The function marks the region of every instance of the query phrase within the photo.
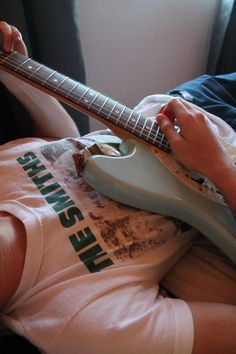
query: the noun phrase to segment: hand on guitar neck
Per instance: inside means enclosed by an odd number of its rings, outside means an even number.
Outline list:
[[[80,135],[76,125],[63,106],[59,103],[57,99],[43,92],[23,81],[19,80],[7,72],[1,71],[0,74],[0,80],[25,107],[31,116],[32,122],[35,128],[35,134],[41,137],[45,137],[48,139],[62,138],[66,136],[77,137]],[[27,49],[20,33],[17,28],[3,21],[0,21],[0,36],[2,40],[2,51],[10,57],[12,52],[17,52],[23,56],[24,60],[28,55]],[[55,119],[57,123],[55,126]]]
[[[229,205],[234,215],[236,216],[236,198],[234,197],[236,193],[236,167],[228,156],[224,152],[221,146],[217,141],[209,126],[205,115],[195,107],[185,101],[177,99],[173,99],[166,104],[157,118],[157,120],[171,148],[175,153],[180,162],[189,170],[200,172],[211,180],[222,194]],[[8,53],[16,51],[27,57],[27,50],[20,33],[15,27],[1,21],[0,24],[0,31],[3,41],[3,50]],[[49,127],[55,132],[55,126],[53,116],[45,122],[35,116],[34,120],[37,128],[37,132],[44,136],[50,134]],[[71,119],[71,125],[67,131],[67,136],[77,136],[80,134]],[[60,127],[64,127],[64,118],[59,121],[59,117],[57,115],[58,127],[57,137],[65,136],[65,130],[61,132]],[[115,107],[119,108],[119,104],[114,102],[104,96],[104,100],[101,107],[106,103],[111,101],[112,106],[110,118]],[[85,97],[87,91],[94,94],[95,99],[103,96],[86,88],[81,97]],[[180,133],[176,132],[173,123],[177,124],[180,128]],[[130,110],[129,116],[130,116],[129,122],[132,122],[134,112]],[[126,107],[120,105],[121,112],[128,111]],[[137,114],[139,123],[134,125],[134,127],[141,125],[141,118]],[[146,127],[144,118],[144,124],[140,131],[146,132]],[[55,99],[46,95],[43,100],[50,100]],[[36,96],[45,94],[37,91]],[[67,115],[66,120],[68,125],[69,118]],[[148,133],[148,138],[153,135]],[[117,120],[121,121],[119,115]]]
[[[160,126],[162,131],[167,138],[171,148],[174,152],[181,163],[190,170],[201,173],[209,178],[216,186],[222,194],[229,205],[236,218],[236,167],[232,160],[227,156],[218,142],[208,123],[206,116],[190,104],[180,99],[174,98],[163,107],[157,117],[157,121]],[[173,123],[177,124],[180,129],[179,134],[175,131]]]
[[[1,20],[0,25],[0,31],[2,38],[3,50],[8,53],[12,53],[10,52],[16,51],[25,56],[28,56],[27,49],[23,40],[21,34],[16,27],[12,26],[7,23]]]

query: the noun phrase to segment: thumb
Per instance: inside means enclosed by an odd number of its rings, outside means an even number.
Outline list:
[[[172,122],[171,122],[169,118],[163,114],[159,114],[157,117],[157,122],[159,125],[162,132],[166,137],[170,143],[177,138],[178,138],[178,134],[177,134]]]
[[[178,151],[181,147],[183,143],[182,139],[179,133],[177,133],[173,124],[170,119],[166,116],[162,114],[159,114],[157,117],[157,122],[159,125],[161,130],[167,139],[169,143],[171,150],[177,153],[177,149]]]
[[[15,47],[14,49],[18,52],[23,55],[28,56],[27,49],[25,45],[24,41],[23,41],[21,36],[17,36],[15,39],[15,44],[14,42]]]

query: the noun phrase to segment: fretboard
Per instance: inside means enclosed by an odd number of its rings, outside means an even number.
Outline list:
[[[23,80],[28,82],[42,90],[56,97],[60,100],[67,103],[80,110],[102,121],[105,125],[109,123],[109,126],[115,126],[142,140],[147,143],[157,147],[167,152],[170,151],[169,145],[164,135],[160,131],[159,126],[152,118],[147,118],[122,104],[78,82],[69,77],[62,74],[42,64],[15,52],[8,54],[0,52],[0,67],[4,70]]]

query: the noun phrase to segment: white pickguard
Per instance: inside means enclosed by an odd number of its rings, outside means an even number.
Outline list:
[[[104,195],[127,205],[149,211],[174,217],[183,221],[193,226],[215,243],[224,253],[236,263],[236,221],[226,203],[216,201],[212,198],[197,192],[184,183],[161,162],[154,154],[150,153],[150,148],[141,143],[130,139],[121,143],[121,149],[124,156],[118,157],[101,156],[99,155],[90,157],[86,162],[83,172],[83,176],[87,183]]]

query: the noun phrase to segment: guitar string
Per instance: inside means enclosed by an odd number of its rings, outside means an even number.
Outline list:
[[[88,106],[95,109],[96,111],[99,107],[99,112],[100,110],[100,104],[98,107],[94,105],[93,106],[93,101],[95,101],[95,103],[99,103],[99,96],[103,96],[106,100],[110,99],[99,93],[98,93],[92,89],[89,90],[97,94],[94,100],[90,103],[88,101],[89,105]],[[78,95],[74,95],[72,96],[71,93],[75,88],[75,87],[79,85],[84,86],[80,83],[77,83],[69,92],[64,90],[60,89],[60,92],[62,92],[66,94],[66,98],[70,95],[72,97],[78,99]],[[39,65],[40,65],[35,71],[35,72],[23,70],[21,67],[20,71],[24,73],[31,74],[27,77],[32,77],[39,69],[40,68],[42,68],[42,64],[41,64],[34,62]],[[47,83],[47,80],[50,84],[49,78],[55,74],[58,74],[62,76],[62,74],[57,73],[59,72],[53,71],[47,78],[43,80],[41,80],[40,75],[38,75],[42,83]],[[147,130],[146,126],[142,125],[140,127],[140,123],[141,124],[139,119],[137,119],[137,126],[142,130],[138,131],[139,133],[143,130]],[[18,62],[6,56],[4,57],[7,58],[9,63],[17,63],[18,65]],[[129,108],[124,106],[125,105],[119,104],[122,105],[123,110],[124,112],[126,108],[130,110],[132,114],[137,112],[134,111]],[[154,134],[148,130],[148,137],[154,141],[154,140],[151,135]],[[120,118],[122,122],[122,115],[119,115],[119,120]],[[124,117],[128,118],[124,113],[123,116]],[[132,124],[131,126],[130,124],[129,128],[133,128]],[[79,98],[80,102],[82,102],[80,96]],[[127,119],[123,122],[127,123]],[[103,108],[104,113],[105,113],[105,109]],[[110,109],[108,112],[110,115]],[[114,102],[111,98],[110,100]],[[19,64],[17,70],[22,64],[19,67]],[[58,89],[57,87],[57,91],[59,91]],[[27,61],[30,60],[29,58]],[[153,122],[152,120],[149,121]],[[75,82],[74,79],[73,82]],[[131,116],[131,114],[128,115]]]
[[[153,133],[153,125],[156,122],[149,118],[146,118],[133,110],[114,100],[72,79],[68,78],[71,82],[76,83],[71,90],[66,90],[60,86],[56,88],[56,92],[62,93],[66,94],[66,97],[71,97],[74,99],[79,100],[80,103],[88,104],[87,109],[91,108],[96,109],[98,114],[101,107],[98,102],[99,96],[103,96],[107,101],[110,100],[115,103],[115,107],[118,104],[122,106],[122,112],[125,112],[126,109],[130,110],[131,114],[127,117],[124,113],[122,115],[118,115],[119,120],[122,122],[122,118],[127,127],[131,129],[131,132],[142,133],[142,136],[145,136],[146,140],[150,140],[154,143],[157,143],[159,147],[169,150],[169,145],[167,140],[164,135],[158,137],[159,131],[159,125],[157,130]],[[39,80],[41,85],[46,84],[50,87],[55,89],[55,86],[50,85],[50,78],[57,74],[64,78],[65,76],[56,71],[52,72],[47,78],[43,80],[38,71],[43,68],[42,64],[36,62],[30,58],[26,61],[28,62],[31,61],[37,65],[41,65],[40,68],[36,68],[35,72],[25,70],[24,62],[20,64],[15,60],[9,56],[5,55],[1,53],[0,58],[4,57],[0,64],[5,63],[11,64],[18,65],[17,69],[21,73],[27,74],[31,74],[30,77],[34,77],[37,72],[38,79],[36,76],[35,79]],[[84,92],[82,96],[76,95],[73,92],[78,85],[88,88],[86,92]],[[90,102],[87,98],[83,103],[82,98],[91,90],[96,97]],[[131,118],[133,114],[139,115],[136,121],[135,126],[130,125],[130,121],[128,121],[122,117]],[[109,119],[111,115],[111,110],[105,110],[106,106],[101,109],[104,113],[109,113]],[[147,129],[146,121],[150,121],[152,123],[151,128]],[[139,121],[142,117],[145,123]],[[142,132],[148,133],[147,135]],[[137,130],[139,127],[140,131]],[[137,136],[141,136],[140,134]]]
[[[146,137],[145,138],[153,141],[153,143],[157,142],[159,146],[161,146],[164,148],[169,149],[169,146],[167,141],[166,140],[164,145],[163,141],[163,137],[164,136],[160,137],[157,135],[159,129],[153,133],[152,131],[153,127],[153,120],[149,119],[152,123],[152,128],[147,130],[146,125],[143,125],[139,118],[141,118],[139,117],[146,118],[142,116],[140,114],[138,119],[137,117],[137,121],[136,126],[140,129],[142,130],[139,131],[135,130],[133,126],[132,125],[128,125],[129,121],[125,120],[124,121],[128,127],[134,134],[134,132],[139,133],[139,136],[141,136],[140,134],[143,130],[147,132],[148,134],[149,135],[142,134]],[[22,62],[19,66],[18,62],[6,55],[5,58],[9,64],[13,64],[11,63],[17,64],[19,69],[20,67],[20,72],[24,73],[31,74],[30,77],[33,77],[36,72],[37,72],[39,68],[37,68],[34,72],[23,70],[24,66],[23,67]],[[57,91],[67,94],[66,97],[71,96],[75,99],[79,100],[82,104],[82,102],[81,98],[87,93],[83,93],[82,97],[77,95],[78,96],[69,94],[74,90],[76,86],[80,85],[85,87],[86,88],[87,87],[80,83],[77,83],[71,90],[67,91],[63,90],[60,87],[60,91],[56,88]],[[44,83],[47,83],[47,85],[52,87],[55,88],[55,87],[50,85],[50,83],[49,78],[55,74],[59,74],[59,75],[64,77],[65,76],[61,74],[56,71],[55,71],[45,79],[43,81],[40,76],[39,74],[39,81],[41,80],[42,87]],[[87,88],[87,91],[91,91],[95,94],[97,94],[97,100],[96,98],[94,99],[95,103],[99,100],[99,96],[101,96],[105,97],[105,99],[109,100],[109,99],[115,103],[115,101],[110,98],[103,95],[90,88]],[[126,108],[132,112],[129,115],[130,118],[134,113],[138,114],[138,113],[125,106],[120,103],[119,103],[122,107],[124,112]],[[100,111],[100,106],[94,106],[92,101],[91,103],[87,100],[88,105],[87,110],[89,106],[89,108],[93,108],[96,110],[99,108]],[[42,68],[42,64],[40,64],[32,60],[33,59],[28,59],[27,62],[30,60],[34,63],[38,65]],[[122,122],[122,116],[118,115],[119,118]],[[106,112],[108,112],[110,117],[110,110]],[[74,82],[76,81],[74,80],[70,80]],[[103,108],[103,112],[105,113],[105,111]],[[145,121],[148,119],[144,119]],[[122,115],[125,116],[125,114]],[[128,118],[127,115],[126,118]],[[141,126],[139,125],[142,124]]]
[[[50,83],[49,79],[54,75],[59,75],[63,77],[62,81],[56,89],[57,91],[60,86],[60,92],[71,96],[72,91],[79,85],[84,87],[87,89],[81,96],[77,95],[74,95],[73,98],[81,100],[86,94],[87,92],[92,91],[95,95],[91,102],[88,102],[90,106],[98,100],[100,95],[106,99],[102,103],[105,105],[108,100],[111,100],[115,105],[120,104],[122,107],[122,114],[127,108],[131,113],[127,118],[131,117],[133,114],[137,114],[140,117],[143,117],[145,123],[141,126],[142,130],[141,131],[145,130],[146,121],[149,120],[152,122],[152,127],[156,121],[154,121],[141,115],[120,103],[115,101],[112,99],[86,86],[81,83],[74,80],[56,71],[54,71],[44,80],[41,79],[40,74],[38,79],[41,81],[41,87],[42,83],[46,83],[49,87],[48,82]],[[30,58],[26,61],[20,64],[18,62],[13,60],[9,60],[9,56],[5,55],[5,59],[7,59],[7,63],[12,64],[12,63],[17,64],[19,69],[20,67],[20,72],[24,73],[28,75],[27,77],[33,77],[41,69],[46,66],[36,62]],[[34,63],[39,66],[35,71],[31,71],[25,70],[24,64],[30,60]],[[76,83],[72,89],[70,90],[65,90],[61,85],[68,79],[74,83]],[[161,147],[165,146],[165,148],[169,150],[169,145],[167,140],[165,144],[162,143],[162,139],[166,139],[163,133],[161,139]],[[155,138],[153,138],[153,142],[157,142],[157,132],[153,133],[151,127],[151,133],[155,135]],[[212,189],[206,185],[206,189],[205,193],[209,194],[208,189],[210,192],[212,195]],[[103,104],[101,109],[101,106],[98,106],[98,111],[104,109]],[[203,184],[198,181],[194,181],[199,185]],[[0,60],[0,61],[0,66],[5,60]],[[139,117],[136,124],[137,127],[139,124]],[[217,195],[218,192],[214,192],[214,195]],[[0,58],[4,56],[0,53]],[[145,137],[150,137],[150,133]],[[125,114],[118,118],[121,119]],[[56,88],[54,86],[50,85],[52,88]],[[97,109],[97,107],[93,106],[94,109]],[[109,113],[111,111],[105,110]],[[48,69],[51,70],[53,69]]]
[[[144,131],[148,133],[148,135],[144,134],[143,135],[146,139],[153,142],[153,144],[157,143],[160,148],[164,149],[169,150],[169,145],[166,139],[165,143],[163,143],[163,137],[165,138],[163,134],[162,133],[162,137],[157,136],[159,128],[153,133],[153,129],[154,121],[149,118],[149,119],[152,123],[152,128],[151,128],[147,131],[146,125],[141,125],[140,129],[142,130],[138,131],[139,135],[137,136],[142,137],[141,136],[140,132],[144,130]],[[60,89],[60,91],[56,88],[57,92],[59,92],[66,93],[68,97],[70,93],[74,90],[76,86],[80,85],[88,89],[83,93],[82,97],[77,95],[71,95],[73,98],[82,103],[82,102],[81,98],[86,95],[87,91],[92,91],[93,93],[97,94],[98,97],[101,96],[105,97],[105,99],[110,100],[115,103],[115,102],[115,101],[110,98],[103,95],[90,88],[89,88],[82,84],[78,82],[69,92],[64,90]],[[18,66],[17,71],[20,67],[20,72],[22,73],[31,74],[31,75],[27,77],[33,77],[33,76],[37,71],[43,67],[42,64],[40,64],[36,62],[31,59],[28,59],[27,62],[31,60],[37,65],[41,66],[35,70],[35,72],[23,70],[25,68],[24,67],[21,62],[21,66],[17,61],[11,59],[9,56],[5,56],[5,59],[7,59],[7,63],[14,65],[11,63],[17,64]],[[49,78],[55,74],[57,74],[63,77],[64,78],[65,76],[61,74],[56,71],[55,71],[45,79],[43,81],[40,76],[41,75],[37,75],[39,76],[38,80],[42,82],[41,83],[42,87],[44,83],[47,83],[47,85],[52,87],[55,88],[55,87],[50,85],[50,83]],[[135,135],[137,135],[137,129],[135,130],[133,125],[128,125],[129,121],[125,120],[125,122],[128,128],[130,128],[131,132],[136,133]],[[131,114],[128,116],[130,117],[134,114],[138,114],[138,113],[125,106],[121,104],[119,104],[123,107],[123,111],[126,109],[130,110]],[[92,103],[87,100],[89,104],[87,108],[89,111],[88,107],[95,109],[98,113],[100,110],[100,106],[98,106],[99,110],[97,110],[97,106],[92,105]],[[136,126],[140,127],[140,117],[144,118],[146,118],[140,115],[138,119],[137,117],[137,121]],[[75,80],[68,78],[70,81],[75,82]],[[60,83],[60,84],[65,81],[67,78]],[[110,116],[110,109],[108,112]],[[145,123],[146,121],[148,119],[145,119]],[[118,102],[116,102],[116,104],[118,104]],[[105,114],[105,110],[103,110],[104,112]],[[122,116],[120,117],[118,118],[122,118]],[[122,115],[125,116],[125,114]],[[126,118],[128,118],[127,115]]]

